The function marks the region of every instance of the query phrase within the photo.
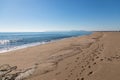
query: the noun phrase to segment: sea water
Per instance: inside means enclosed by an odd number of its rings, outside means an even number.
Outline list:
[[[57,32],[4,32],[0,33],[0,53],[6,52],[18,49],[29,47],[38,45],[43,44],[56,40],[67,38],[71,37],[75,37],[85,35],[87,35],[93,33],[89,31],[65,31],[59,32],[55,31]]]

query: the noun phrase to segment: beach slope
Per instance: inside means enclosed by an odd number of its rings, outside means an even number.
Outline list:
[[[120,38],[120,32],[95,32],[94,34],[78,37],[74,37],[56,41],[42,45],[36,46],[18,50],[13,51],[1,54],[0,55],[0,65],[3,65],[4,66],[0,67],[0,75],[3,70],[4,67],[4,73],[6,68],[8,69],[6,71],[11,70],[5,74],[4,77],[12,76],[13,79],[10,80],[21,80],[22,78],[26,80],[120,80],[120,75],[119,77],[120,72],[120,68],[119,70],[120,64],[120,42],[119,44]],[[2,64],[7,64],[5,65]],[[8,65],[9,63],[9,67]]]

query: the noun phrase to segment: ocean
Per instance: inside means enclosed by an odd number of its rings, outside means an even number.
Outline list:
[[[53,41],[66,38],[73,37],[81,36],[90,34],[93,32],[85,31],[63,31],[61,32],[1,32],[0,35],[0,53],[6,52],[14,50],[28,47],[33,46],[34,46],[47,43]]]

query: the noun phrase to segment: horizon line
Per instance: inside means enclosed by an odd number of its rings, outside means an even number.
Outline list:
[[[34,32],[32,33],[36,32],[34,33],[41,32],[64,32],[77,31],[85,31],[98,32],[104,31],[107,32],[111,31],[115,32],[116,31],[120,31],[120,30],[57,30],[55,31],[0,31],[0,33],[4,33],[5,32],[10,33],[15,32],[19,33],[26,32]]]

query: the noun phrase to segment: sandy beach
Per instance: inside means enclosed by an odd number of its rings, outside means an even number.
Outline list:
[[[120,80],[120,54],[120,45],[119,40],[120,42],[120,32],[94,32],[93,34],[79,37],[74,37],[56,41],[45,44],[27,48],[13,51],[5,53],[0,54],[0,65],[3,67],[0,67],[0,77],[9,77],[14,78],[9,80],[13,80],[61,80]],[[1,76],[2,72],[5,72],[5,74]],[[9,67],[8,65],[9,63]]]

